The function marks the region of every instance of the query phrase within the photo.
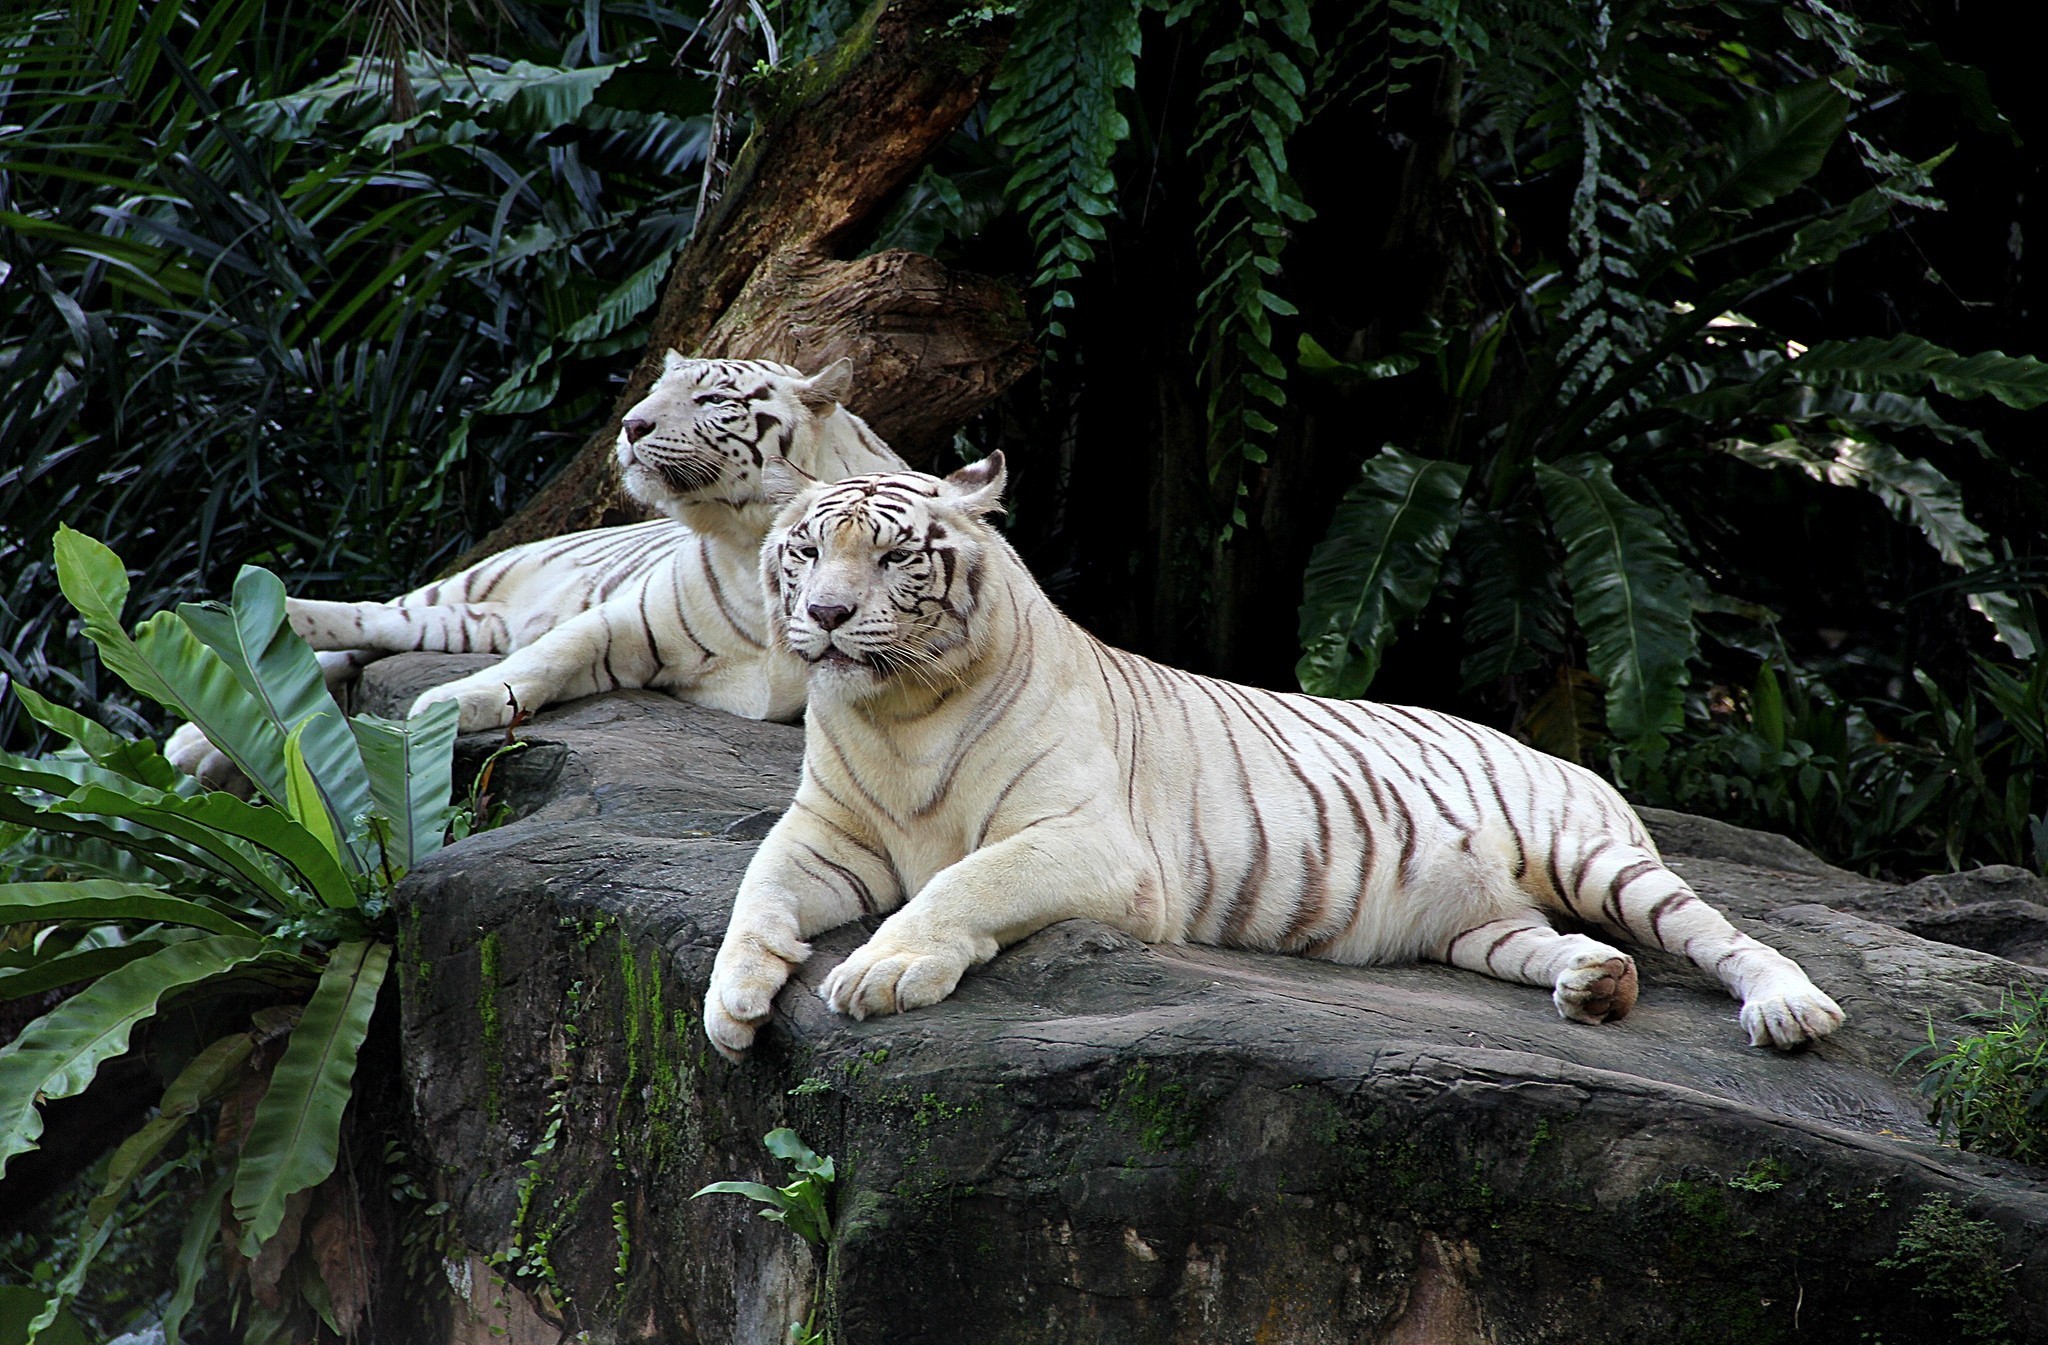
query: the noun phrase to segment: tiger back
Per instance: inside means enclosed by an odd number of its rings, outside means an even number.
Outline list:
[[[1604,940],[1552,927],[1557,915],[1690,958],[1728,986],[1752,1043],[1789,1047],[1827,1035],[1844,1015],[1791,960],[1735,929],[1662,863],[1640,819],[1599,777],[1484,728],[1434,711],[1263,691],[1183,672],[1104,645],[1060,614],[984,516],[998,506],[1003,479],[1000,455],[943,479],[908,473],[804,484],[762,552],[776,636],[810,667],[805,767],[796,798],[747,869],[707,995],[706,1033],[728,1055],[746,1049],[812,934],[867,914],[888,914],[871,939],[825,978],[819,994],[855,1018],[934,1004],[1001,947],[1062,918],[1097,918],[1149,941],[1196,941],[1364,964],[1425,958],[1548,989],[1561,1016],[1590,1024],[1624,1017],[1639,992],[1634,959]]]

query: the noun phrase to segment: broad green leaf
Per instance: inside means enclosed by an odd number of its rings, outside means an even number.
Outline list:
[[[1818,79],[1752,97],[1741,105],[1723,139],[1724,151],[1695,180],[1690,194],[1695,212],[1748,211],[1763,207],[1798,188],[1818,171],[1829,149],[1841,135],[1851,103],[1828,79]]]
[[[1656,513],[1630,499],[1613,481],[1611,465],[1605,458],[1584,454],[1536,466],[1537,479],[1556,534],[1566,548],[1564,572],[1579,627],[1587,639],[1590,670],[1604,683],[1609,731],[1628,744],[1645,744],[1682,727],[1687,664],[1697,653],[1690,598],[1691,581]]]
[[[79,614],[102,662],[134,690],[191,720],[268,798],[284,799],[283,729],[269,720],[220,657],[201,643],[175,613],[159,613],[142,623],[131,638],[120,622],[129,587],[125,571],[113,552],[97,541],[60,524],[55,540],[56,567],[62,592]]]
[[[295,726],[287,736],[285,745],[288,812],[294,821],[338,862],[341,854],[341,844],[320,792],[305,761],[301,739],[310,719]]]
[[[79,1244],[71,1265],[57,1286],[56,1304],[70,1304],[81,1290],[86,1276],[115,1227],[120,1205],[147,1167],[184,1128],[201,1102],[211,1097],[246,1062],[255,1044],[245,1032],[217,1041],[197,1055],[164,1092],[159,1113],[117,1147],[111,1158],[101,1188],[88,1206],[83,1219]]]
[[[336,1165],[342,1117],[351,1096],[356,1061],[388,967],[389,945],[360,940],[336,946],[260,1102],[243,1145],[232,1189],[233,1214],[244,1226],[242,1252],[252,1257],[279,1229],[289,1196],[323,1182]]]
[[[34,1148],[43,1126],[39,1104],[82,1093],[104,1061],[126,1052],[134,1025],[156,1013],[163,998],[262,959],[287,956],[268,941],[226,935],[211,935],[169,946],[115,970],[27,1026],[15,1040],[0,1050],[0,1177],[13,1156]]]
[[[232,605],[184,604],[178,613],[194,634],[225,663],[283,741],[296,731],[309,775],[326,807],[334,837],[346,838],[370,803],[360,756],[342,713],[329,695],[315,653],[289,626],[284,587],[274,575],[256,566],[244,566],[235,581]],[[289,808],[291,792],[287,750],[281,750],[277,765],[285,792],[270,796],[272,802]]]
[[[159,1103],[159,1114],[119,1146],[110,1160],[103,1188],[88,1206],[86,1219],[93,1224],[111,1218],[117,1205],[148,1162],[154,1158],[201,1105],[218,1095],[246,1066],[256,1043],[245,1031],[220,1038],[199,1052],[167,1087]]]
[[[163,833],[205,853],[215,869],[226,873],[244,889],[287,911],[302,911],[309,903],[288,876],[256,849],[260,847],[287,861],[330,907],[354,905],[354,892],[347,878],[311,837],[278,810],[255,807],[225,793],[213,792],[191,797],[165,795],[152,803],[88,784],[44,811],[51,813],[131,821]]]
[[[1468,651],[1460,664],[1464,690],[1468,691],[1511,675],[1536,669],[1563,656],[1564,597],[1555,580],[1547,534],[1540,520],[1517,511],[1498,518],[1481,513],[1467,514],[1457,538],[1469,600],[1464,621],[1464,645]]]
[[[98,977],[165,946],[165,940],[138,939],[120,945],[89,949],[51,956],[19,969],[0,974],[0,1003]]]
[[[1741,300],[1770,287],[1776,277],[1830,264],[1847,251],[1890,226],[1891,201],[1882,190],[1874,188],[1851,199],[1845,206],[1796,231],[1786,247],[1762,275],[1736,288],[1746,292],[1729,298]]]
[[[50,702],[26,686],[15,684],[12,689],[31,718],[74,742],[99,766],[159,790],[175,790],[185,777],[165,760],[153,742],[124,738],[83,715]]]
[[[38,1327],[37,1345],[88,1345],[89,1338],[69,1309],[59,1300],[51,1313],[51,1301],[41,1289],[24,1284],[0,1285],[0,1345],[17,1345],[28,1340],[32,1323],[48,1323]]]
[[[1916,527],[1947,563],[1963,570],[1983,569],[1995,563],[1986,533],[1966,516],[1959,486],[1928,461],[1910,458],[1882,442],[1834,436],[1815,445],[1793,439],[1762,443],[1736,439],[1717,440],[1712,446],[1754,466],[1794,469],[1822,483],[1866,489],[1879,497],[1896,517]],[[1998,637],[2021,659],[2033,658],[2039,647],[2039,635],[2029,619],[2026,608],[2008,592],[1986,591],[1967,595],[1969,605],[1992,622]]]
[[[773,1156],[789,1164],[798,1172],[814,1175],[823,1181],[834,1181],[834,1165],[831,1157],[821,1157],[806,1145],[792,1128],[782,1127],[768,1133],[763,1140],[763,1144]]]
[[[146,885],[97,879],[71,882],[0,883],[0,926],[27,921],[90,920],[96,923],[130,922],[178,924],[221,934],[260,938],[260,932],[220,911],[180,898]]]
[[[1324,540],[1314,550],[1305,576],[1299,635],[1305,652],[1295,668],[1301,687],[1312,694],[1356,699],[1367,691],[1398,623],[1420,612],[1434,592],[1442,560],[1458,528],[1460,499],[1468,470],[1466,466],[1416,457],[1389,446],[1366,464],[1362,480],[1346,492]]]
[[[1765,663],[1760,668],[1751,700],[1751,719],[1755,730],[1774,751],[1783,751],[1786,743],[1786,715],[1783,694],[1770,664]]]
[[[191,1309],[205,1268],[208,1253],[219,1239],[223,1204],[232,1180],[232,1168],[227,1168],[218,1173],[204,1194],[195,1204],[182,1232],[176,1256],[177,1279],[162,1318],[163,1345],[179,1345],[184,1319]]]
[[[1988,395],[2018,410],[2030,410],[2048,401],[2048,364],[2028,356],[2014,357],[1995,351],[1964,356],[1913,335],[1818,342],[1790,363],[1789,374],[1802,382],[1834,384],[1866,392],[1918,392],[1931,383],[1938,392],[1965,400]]]
[[[34,858],[75,876],[90,870],[97,876],[129,881],[175,881],[191,877],[194,871],[217,871],[220,877],[233,880],[233,871],[214,870],[210,857],[171,838],[133,828],[126,824],[74,817],[37,807],[0,780],[0,823],[29,833],[19,847],[24,864]]]
[[[787,1209],[791,1203],[789,1199],[780,1189],[753,1182],[728,1180],[708,1184],[692,1194],[692,1199],[711,1194],[735,1194],[744,1196],[777,1209]]]
[[[422,858],[441,847],[452,789],[453,746],[459,727],[459,709],[451,702],[440,702],[402,723],[361,714],[350,719],[366,769],[373,805],[390,822],[388,865],[401,874]]]

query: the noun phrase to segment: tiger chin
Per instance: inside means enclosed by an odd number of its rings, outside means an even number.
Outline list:
[[[826,480],[906,466],[844,403],[852,368],[843,358],[810,377],[788,365],[765,361],[690,359],[670,350],[655,386],[623,418],[615,452],[625,489],[665,518],[638,524],[591,530],[514,547],[450,577],[386,602],[287,601],[291,626],[315,648],[331,688],[352,678],[364,663],[400,651],[509,654],[491,668],[422,693],[411,710],[446,700],[458,702],[463,732],[502,727],[520,710],[623,687],[653,688],[749,718],[792,720],[802,711],[803,666],[769,641],[756,555],[780,503],[764,491],[760,474],[768,458],[787,460]],[[194,725],[185,725],[165,745],[171,762],[216,788],[247,784]]]
[[[748,865],[710,981],[704,1025],[717,1050],[735,1060],[750,1045],[813,935],[867,915],[887,915],[871,938],[822,980],[819,996],[855,1019],[933,1005],[1001,948],[1061,919],[1096,918],[1153,943],[1190,941],[1368,964],[1427,959],[1548,990],[1564,1019],[1595,1024],[1625,1017],[1639,993],[1634,959],[1602,939],[1554,929],[1553,916],[1688,957],[1729,988],[1751,1044],[1793,1048],[1836,1031],[1845,1015],[1789,958],[1737,930],[1662,862],[1639,817],[1597,776],[1478,725],[1428,710],[1263,691],[1186,673],[1104,645],[1060,614],[986,516],[1000,507],[1005,472],[1000,453],[943,478],[905,472],[822,483],[785,464],[769,463],[769,483],[790,497],[760,555],[774,638],[810,669],[805,761],[795,800]]]

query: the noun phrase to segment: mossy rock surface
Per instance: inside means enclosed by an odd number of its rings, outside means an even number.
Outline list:
[[[472,1303],[510,1295],[537,1340],[564,1326],[595,1341],[780,1342],[809,1305],[811,1256],[737,1197],[687,1198],[714,1179],[783,1180],[759,1139],[783,1124],[838,1161],[840,1341],[1446,1342],[2035,1340],[2048,1330],[2048,1190],[2039,1173],[1940,1145],[1898,1060],[2037,971],[1879,923],[1888,889],[1824,865],[1786,841],[1678,816],[1651,815],[1673,865],[1742,925],[1796,956],[1851,1014],[1842,1034],[1800,1055],[1750,1049],[1717,985],[1671,957],[1642,953],[1643,999],[1627,1021],[1598,1029],[1561,1022],[1542,993],[1438,966],[1361,969],[1205,948],[1150,948],[1097,924],[1058,924],[999,956],[939,1007],[860,1024],[830,1014],[810,991],[866,931],[827,934],[743,1065],[712,1055],[698,1025],[705,984],[740,874],[797,778],[801,730],[741,721],[644,693],[621,693],[544,713],[498,772],[520,818],[432,857],[402,887],[403,1066],[416,1148],[437,1172]],[[362,696],[392,702],[447,670],[423,655],[376,665]],[[445,1338],[484,1339],[488,1329],[458,1304]]]

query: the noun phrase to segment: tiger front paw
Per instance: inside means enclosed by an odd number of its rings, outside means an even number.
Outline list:
[[[1626,1016],[1637,1000],[1639,987],[1638,974],[1633,959],[1611,948],[1596,945],[1577,956],[1557,977],[1553,998],[1560,1015],[1568,1020],[1591,1024],[1610,1022]]]
[[[1752,1046],[1771,1046],[1783,1050],[1793,1049],[1831,1034],[1845,1022],[1846,1014],[1830,997],[1802,977],[1799,982],[1757,994],[1746,1000],[1740,1012],[1740,1019]]]
[[[452,701],[459,705],[459,731],[466,733],[499,729],[511,723],[519,712],[537,709],[539,697],[529,692],[523,694],[519,686],[495,675],[492,669],[429,689],[416,698],[409,710],[409,716],[417,716],[431,704]]]
[[[975,960],[967,952],[943,943],[913,942],[891,938],[885,929],[852,954],[828,975],[817,993],[831,1008],[859,1020],[874,1015],[903,1012],[937,1003],[952,994],[964,972]]]
[[[715,962],[705,1003],[704,1020],[706,1035],[720,1054],[736,1063],[751,1045],[758,1031],[771,1015],[774,997],[795,970],[810,955],[810,947],[796,938],[793,931],[747,930],[730,929]]]

